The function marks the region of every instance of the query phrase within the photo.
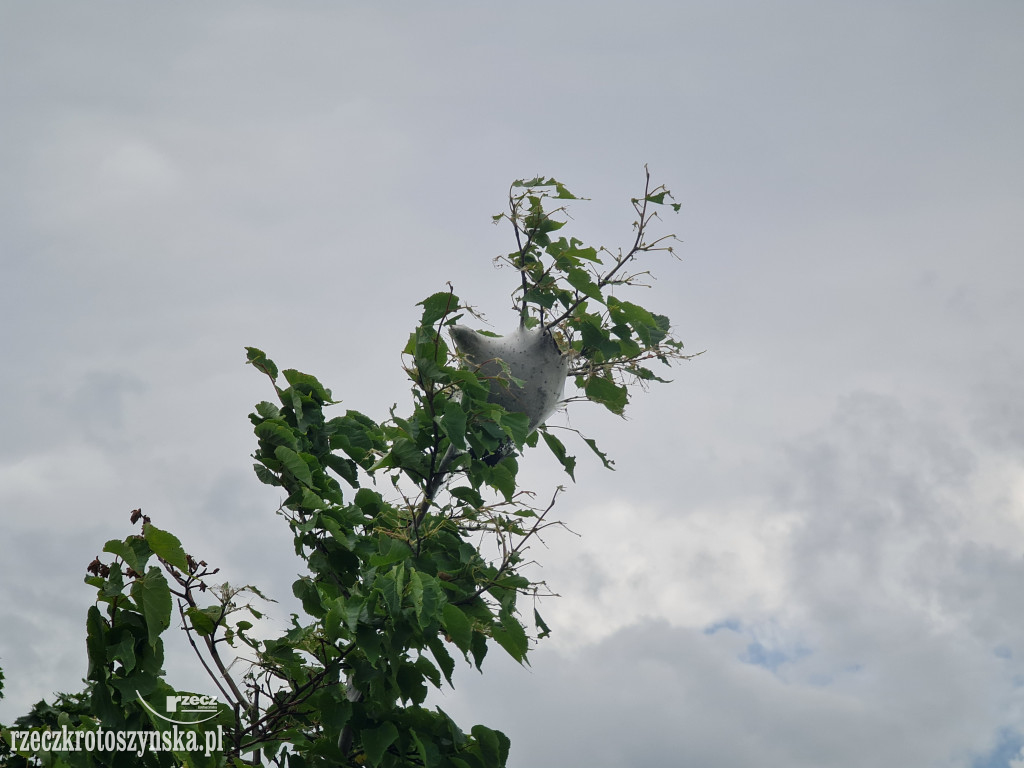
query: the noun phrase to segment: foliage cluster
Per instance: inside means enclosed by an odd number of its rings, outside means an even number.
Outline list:
[[[571,478],[577,461],[550,426],[529,434],[526,417],[490,401],[495,387],[515,385],[466,364],[447,343],[447,329],[472,310],[449,289],[422,300],[420,320],[404,348],[404,368],[412,388],[412,414],[377,421],[353,409],[333,416],[334,396],[316,377],[293,369],[282,370],[260,350],[248,347],[247,360],[269,380],[275,398],[258,404],[250,417],[256,439],[255,473],[283,496],[278,512],[287,524],[305,571],[292,585],[302,610],[281,635],[266,637],[258,588],[218,582],[216,569],[187,553],[178,538],[135,510],[131,522],[142,529],[103,547],[110,560],[91,562],[86,580],[98,593],[87,619],[88,668],[85,691],[41,703],[14,725],[17,730],[170,730],[162,702],[179,692],[165,679],[163,635],[176,616],[224,704],[215,717],[192,729],[221,736],[223,748],[210,754],[188,749],[126,753],[15,750],[6,757],[10,766],[216,766],[266,763],[294,768],[339,765],[495,768],[506,765],[510,744],[505,734],[480,724],[465,732],[440,708],[425,706],[429,689],[451,684],[459,657],[479,669],[494,644],[523,664],[532,645],[549,633],[535,601],[547,588],[525,576],[529,546],[549,525],[553,502],[539,505],[517,482],[519,456],[542,439]],[[507,211],[494,220],[511,222],[518,247],[499,259],[521,275],[511,299],[523,326],[547,328],[571,362],[578,395],[621,415],[633,385],[662,380],[647,365],[686,358],[665,317],[616,296],[615,288],[638,284],[647,272],[632,272],[641,253],[671,249],[669,237],[647,241],[648,226],[671,197],[664,187],[651,188],[649,173],[643,196],[632,201],[638,216],[632,246],[615,254],[557,234],[566,224],[565,203],[577,199],[558,181],[540,178],[513,183]],[[612,464],[591,439],[583,439],[608,467]]]

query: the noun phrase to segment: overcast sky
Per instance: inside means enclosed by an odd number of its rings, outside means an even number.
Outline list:
[[[557,598],[540,606],[554,634],[535,651],[528,671],[491,653],[481,675],[463,666],[438,702],[466,728],[480,721],[512,737],[511,766],[685,765],[712,768],[1024,767],[1024,148],[1024,6],[1018,0],[865,2],[395,3],[86,3],[0,1],[0,513],[0,664],[7,678],[0,722],[9,722],[55,690],[79,690],[85,671],[86,566],[107,539],[127,536],[129,511],[138,506],[234,582],[256,583],[283,602],[269,610],[282,626],[294,607],[289,588],[299,568],[273,492],[251,475],[249,410],[272,392],[244,360],[244,345],[260,346],[280,365],[314,373],[348,406],[380,419],[411,408],[398,354],[418,315],[415,303],[450,282],[502,332],[512,326],[512,276],[490,262],[514,246],[509,230],[491,225],[514,178],[551,174],[591,201],[575,207],[572,235],[613,248],[626,243],[645,162],[683,206],[662,229],[680,235],[679,261],[657,254],[646,263],[658,279],[634,299],[668,316],[690,351],[708,350],[633,404],[625,422],[584,403],[554,418],[596,437],[618,464],[608,473],[576,446],[581,470],[556,509],[577,535],[553,532],[534,552]],[[171,682],[212,692],[172,631]],[[550,455],[532,452],[523,473],[543,495],[563,481]]]

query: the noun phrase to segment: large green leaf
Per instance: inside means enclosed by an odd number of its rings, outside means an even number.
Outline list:
[[[509,740],[502,732],[493,730],[482,725],[476,725],[470,730],[473,737],[477,740],[486,768],[504,768],[507,759],[509,748]]]
[[[452,675],[455,665],[454,661],[439,637],[433,636],[427,642],[428,646],[449,685],[452,685]]]
[[[161,570],[154,566],[149,568],[144,577],[136,580],[132,586],[132,596],[144,616],[148,633],[148,643],[154,650],[159,642],[159,635],[169,627],[172,607],[172,600],[169,586]]]
[[[362,741],[363,748],[366,754],[368,764],[375,767],[381,764],[385,750],[398,738],[399,733],[397,728],[392,722],[386,722],[376,728],[364,729],[360,734]]]
[[[466,655],[470,650],[472,637],[472,624],[460,608],[450,603],[445,603],[442,609],[443,625],[448,635],[458,648]]]
[[[508,456],[492,467],[488,468],[486,475],[488,484],[500,492],[506,500],[511,500],[515,493],[516,487],[516,474],[518,465],[514,457]]]
[[[628,399],[628,393],[625,386],[617,384],[609,379],[598,376],[592,376],[586,382],[584,389],[586,396],[590,399],[600,403],[614,413],[621,415],[623,412]]]
[[[432,295],[417,305],[424,307],[421,320],[421,325],[426,326],[430,326],[457,309],[459,305],[459,298],[450,292],[439,292]]]
[[[510,612],[503,610],[500,616],[500,624],[495,624],[492,629],[492,633],[496,642],[518,662],[524,663],[528,649],[528,639],[521,624]]]
[[[402,597],[405,580],[405,563],[399,563],[386,573],[378,574],[374,587],[379,591],[389,614],[393,617],[397,617],[401,613]]]
[[[193,628],[199,636],[206,636],[211,634],[216,630],[218,622],[223,613],[223,609],[218,606],[209,607],[205,609],[201,609],[193,606],[186,609],[186,614]]]
[[[314,376],[300,372],[294,369],[285,369],[283,374],[293,390],[312,397],[319,403],[324,404],[328,404],[333,402],[331,392],[322,385]]]
[[[359,484],[357,468],[357,464],[351,459],[341,457],[334,454],[327,454],[322,457],[323,463],[354,488],[358,488]]]
[[[585,269],[579,268],[571,268],[567,274],[567,280],[573,287],[581,293],[602,302],[605,300],[600,289],[593,281],[592,277]]]
[[[313,479],[309,467],[306,462],[298,452],[279,444],[274,451],[274,455],[296,479],[308,486],[313,487]]]
[[[412,552],[410,545],[406,542],[396,538],[382,534],[378,536],[378,554],[373,555],[370,559],[371,566],[380,567],[404,560],[410,556]]]
[[[525,441],[528,435],[529,423],[529,417],[524,413],[520,413],[507,411],[500,416],[500,423],[503,429],[514,442],[518,445],[522,445]]]
[[[147,543],[154,553],[159,557],[181,571],[187,573],[188,569],[187,559],[179,539],[171,533],[164,531],[149,523],[145,523],[143,527],[143,534]]]
[[[110,540],[103,546],[103,551],[114,554],[122,558],[131,569],[140,574],[144,572],[148,558],[154,553],[149,544],[144,538],[133,536],[125,540]]]
[[[467,415],[461,404],[450,399],[445,406],[444,414],[441,418],[441,429],[455,448],[462,451],[466,450],[465,434],[467,425]]]
[[[410,595],[420,628],[425,628],[439,621],[439,614],[444,601],[444,596],[435,578],[418,570],[414,570],[409,574]]]
[[[93,605],[89,607],[87,614],[87,636],[86,640],[88,660],[87,679],[95,681],[101,681],[105,679],[108,665],[106,652],[108,625],[97,606]]]
[[[284,445],[294,450],[298,450],[299,444],[295,433],[292,428],[288,427],[282,420],[275,419],[264,421],[254,427],[254,432],[259,439],[273,445]]]

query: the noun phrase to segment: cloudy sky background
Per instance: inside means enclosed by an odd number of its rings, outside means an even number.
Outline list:
[[[128,511],[138,506],[233,581],[257,583],[283,602],[270,611],[283,624],[297,567],[274,493],[251,475],[249,410],[270,394],[265,380],[243,364],[245,344],[321,378],[346,405],[383,419],[392,403],[409,408],[398,354],[418,314],[415,303],[450,282],[501,331],[515,323],[507,305],[513,278],[490,261],[513,247],[509,230],[491,226],[513,178],[552,174],[592,201],[575,206],[572,233],[595,245],[625,245],[646,162],[684,207],[663,226],[681,236],[680,261],[656,254],[647,262],[658,281],[635,299],[669,316],[690,350],[708,353],[674,371],[675,382],[636,399],[625,422],[585,404],[555,418],[595,436],[618,463],[611,474],[578,450],[581,467],[557,510],[577,535],[553,532],[535,553],[557,598],[540,606],[553,631],[526,671],[492,653],[482,676],[464,667],[438,702],[466,727],[481,721],[511,735],[513,765],[689,765],[715,768],[907,766],[1022,768],[1024,739],[1024,266],[1024,6],[1017,2],[785,2],[482,3],[224,3],[216,4],[0,2],[0,425],[0,663],[7,681],[0,722],[9,722],[54,690],[77,690],[85,672],[84,615],[93,595],[81,578],[104,541],[128,534]],[[537,450],[525,463],[530,484],[545,495],[562,480],[551,457]],[[179,636],[168,655],[173,681],[207,690]]]

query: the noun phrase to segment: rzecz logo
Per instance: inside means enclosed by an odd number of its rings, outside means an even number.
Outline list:
[[[166,697],[166,714],[159,713],[143,699],[136,690],[140,702],[150,713],[168,722],[183,725],[193,725],[215,718],[219,710],[219,703],[215,697],[202,695],[178,694]],[[207,716],[188,719],[176,719],[170,715],[179,715],[184,713]]]

